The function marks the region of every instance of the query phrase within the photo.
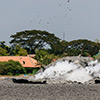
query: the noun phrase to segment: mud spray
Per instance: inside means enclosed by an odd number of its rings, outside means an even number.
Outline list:
[[[52,81],[52,80],[56,80],[56,81],[60,80],[65,81],[69,81],[76,82],[74,81],[84,83],[89,81],[97,77],[100,78],[100,62],[99,64],[97,60],[95,61],[93,61],[87,64],[89,65],[86,67],[79,66],[72,63],[70,63],[67,61],[57,62],[55,66],[51,66],[48,68],[43,72],[39,73],[36,75],[35,74],[34,80],[48,79]],[[32,77],[29,78],[32,79]]]

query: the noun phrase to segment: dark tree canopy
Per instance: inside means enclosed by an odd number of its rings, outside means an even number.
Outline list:
[[[67,57],[67,55],[70,56],[76,56],[80,54],[82,54],[82,56],[88,56],[89,53],[92,56],[96,54],[97,54],[100,49],[100,43],[93,42],[85,39],[74,40],[69,42],[65,41],[61,41],[61,39],[57,37],[53,34],[50,33],[46,31],[36,30],[26,30],[24,31],[18,32],[14,35],[11,35],[12,40],[10,42],[11,44],[16,46],[17,45],[21,45],[21,48],[24,48],[29,54],[36,53],[36,50],[47,49],[50,54],[54,53],[56,55],[61,55],[65,54]],[[4,48],[4,43],[2,43],[1,44]]]
[[[98,53],[98,52],[100,48],[100,43],[96,43],[85,39],[81,39],[79,40],[75,40],[67,43],[67,49],[66,47],[67,53],[68,51],[71,55],[71,51],[72,52],[74,56],[76,52],[76,55],[81,54],[79,53],[88,53],[92,56]],[[83,54],[83,55],[84,55],[85,54]]]
[[[67,45],[68,42],[64,40],[59,42],[55,45],[54,43],[52,46],[51,53],[54,52],[54,54],[63,55],[64,51],[65,52]]]
[[[21,44],[19,45],[24,46],[22,47],[30,51],[31,51],[38,49],[42,49],[46,47],[47,46],[49,46],[51,48],[55,47],[53,46],[59,44],[60,40],[60,39],[53,34],[50,33],[45,31],[37,30],[25,30],[27,31],[18,32],[14,35],[11,35],[11,38],[14,38],[9,42],[12,44]],[[33,52],[29,52],[31,53]]]

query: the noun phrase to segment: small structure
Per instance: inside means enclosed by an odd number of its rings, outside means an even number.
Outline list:
[[[95,55],[95,59],[97,59],[100,63],[100,49],[99,52]]]
[[[40,67],[42,66],[37,64],[39,63],[34,59],[35,55],[30,55],[26,56],[0,56],[0,62],[8,61],[11,60],[15,61],[19,61],[23,67],[28,68],[35,68]]]

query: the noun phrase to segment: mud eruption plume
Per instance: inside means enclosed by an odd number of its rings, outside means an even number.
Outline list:
[[[67,81],[76,82],[85,83],[91,81],[89,80],[93,80],[95,78],[100,78],[100,63],[99,65],[98,61],[93,61],[88,63],[88,66],[84,67],[77,64],[73,64],[76,62],[72,63],[74,62],[69,63],[69,61],[60,61],[58,62],[54,65],[53,65],[48,68],[43,72],[36,74],[34,77],[30,77],[29,80],[34,81],[41,80],[45,80],[53,82],[55,81],[56,82],[60,82],[58,81],[62,82],[66,82],[64,81],[69,82]]]

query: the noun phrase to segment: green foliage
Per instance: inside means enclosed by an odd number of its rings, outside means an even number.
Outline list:
[[[79,50],[69,48],[65,51],[67,52],[67,56],[76,56],[80,54],[82,52]]]
[[[21,74],[25,74],[26,72],[25,68],[23,68],[21,64],[17,61],[10,60],[7,62],[0,62],[0,75],[14,75],[18,74],[16,75]]]
[[[15,35],[11,35],[11,38],[14,38],[9,42],[12,44],[18,44],[19,46],[19,44],[23,46],[23,48],[27,49],[28,53],[35,53],[35,50],[38,49],[38,50],[42,49],[46,47],[49,47],[55,52],[56,49],[53,49],[59,44],[60,40],[60,39],[53,34],[50,33],[45,31],[35,30],[27,30],[29,31],[24,31],[16,33]]]
[[[25,68],[27,74],[31,73],[32,75],[33,71],[33,68]]]
[[[4,49],[8,50],[9,47],[6,45],[5,46],[5,41],[0,41],[0,47],[2,47]]]
[[[20,48],[19,52],[18,50],[18,55],[21,56],[27,56],[28,54],[26,50],[22,48]]]
[[[40,50],[36,52],[35,59],[41,63],[41,64],[46,65],[47,65],[52,62],[52,59],[57,59],[58,57],[53,54],[49,54],[46,50]]]
[[[52,48],[49,50],[51,54],[54,53],[56,55],[61,55],[65,52],[66,48],[68,42],[66,41],[59,41],[58,43],[52,44]]]
[[[100,48],[100,43],[97,43],[87,40],[84,39],[84,40],[79,39],[81,40],[75,40],[67,43],[66,52],[67,53],[69,54],[67,55],[75,56],[81,54],[83,56],[88,56],[89,53],[91,56],[92,56],[98,53],[98,52]]]
[[[17,56],[27,56],[28,55],[27,50],[26,50],[22,48],[21,47],[20,45],[17,45],[13,46],[13,47],[10,53],[12,54],[10,55]]]
[[[3,49],[1,46],[0,48],[0,56],[8,56],[10,54],[8,54],[6,49]]]
[[[33,74],[34,76],[39,69],[40,71],[40,68],[37,68],[33,69],[32,75]]]
[[[7,54],[8,55],[10,51],[10,47],[6,45],[5,46],[5,41],[0,41],[0,47],[1,47],[6,50]]]

